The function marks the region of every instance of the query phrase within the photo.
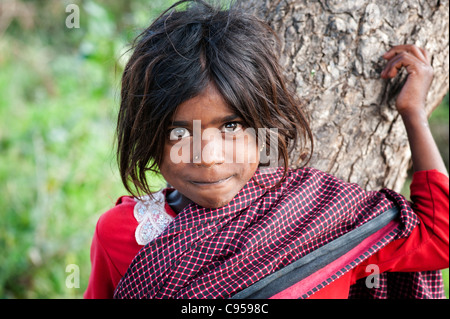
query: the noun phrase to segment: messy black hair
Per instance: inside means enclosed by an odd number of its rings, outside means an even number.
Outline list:
[[[287,87],[279,62],[279,41],[272,29],[263,21],[245,12],[234,4],[226,8],[199,0],[184,0],[176,3],[164,12],[144,31],[136,38],[131,48],[132,54],[124,70],[122,79],[121,98],[117,129],[117,155],[121,178],[127,190],[134,195],[143,193],[147,194],[151,192],[146,177],[146,171],[157,172],[163,157],[164,144],[167,130],[173,115],[180,104],[198,95],[212,82],[231,109],[245,121],[249,128],[278,128],[278,152],[279,160],[287,171],[291,154],[295,148],[298,155],[298,162],[310,157],[312,150],[312,134],[306,117],[294,93]],[[302,154],[298,149],[305,150],[308,143],[309,156]]]

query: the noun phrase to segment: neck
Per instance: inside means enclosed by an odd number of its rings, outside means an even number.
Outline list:
[[[175,190],[166,196],[169,205],[175,212],[177,214],[183,210],[188,204],[192,203],[193,202],[186,197],[176,190]]]

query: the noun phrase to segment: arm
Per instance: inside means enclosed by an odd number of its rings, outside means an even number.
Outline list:
[[[402,118],[406,128],[411,149],[413,164],[415,172],[411,186],[411,197],[414,209],[421,221],[408,238],[399,239],[391,243],[358,266],[353,273],[352,282],[367,276],[366,266],[372,264],[379,265],[380,272],[391,271],[419,271],[439,269],[448,267],[449,223],[449,202],[448,177],[445,166],[430,131],[424,107],[428,90],[434,73],[429,63],[428,53],[414,46],[407,45],[394,47],[383,56],[389,61],[381,75],[385,80],[396,76],[400,68],[405,67],[408,73],[408,78],[396,101],[396,106]]]
[[[352,284],[358,279],[368,276],[371,272],[366,270],[368,265],[378,265],[380,273],[393,270],[393,272],[404,271],[410,272],[415,271],[425,271],[448,268],[449,258],[449,220],[448,216],[449,206],[449,190],[448,177],[434,170],[430,171],[420,171],[414,173],[411,188],[411,198],[414,203],[414,211],[417,212],[421,222],[414,229],[409,237],[395,240],[360,264],[353,270]]]
[[[138,245],[135,238],[135,231],[138,224],[133,213],[136,202],[132,197],[122,196],[117,202],[115,206],[103,214],[98,220],[91,247],[91,260],[92,268],[88,286],[84,296],[87,299],[108,299],[113,297],[114,291],[116,286],[127,270],[129,265],[142,246]]]
[[[92,241],[90,257],[91,257],[91,274],[90,274],[88,286],[84,294],[84,299],[109,299],[113,297],[115,286],[117,279],[113,277],[117,277],[115,269],[107,253],[101,243],[98,233],[98,227],[97,227]]]
[[[389,61],[381,74],[382,78],[388,79],[396,76],[400,68],[405,67],[408,73],[408,77],[396,101],[396,107],[403,120],[406,129],[411,150],[414,171],[419,171],[436,169],[442,173],[448,176],[446,168],[435,142],[428,125],[428,119],[425,110],[426,97],[433,77],[433,70],[430,64],[430,59],[426,51],[413,45],[400,45],[393,48],[382,56]]]

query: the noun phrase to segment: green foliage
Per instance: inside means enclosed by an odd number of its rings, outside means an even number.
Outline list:
[[[114,129],[119,100],[119,81],[126,56],[122,57],[130,41],[156,16],[174,0],[141,0],[114,2],[104,0],[62,1],[23,1],[16,1],[16,15],[6,24],[2,20],[0,32],[0,143],[0,231],[0,298],[81,298],[87,284],[90,272],[89,249],[96,222],[101,214],[113,205],[119,196],[126,194],[117,172],[114,150]],[[80,28],[69,29],[65,27],[66,5],[76,3],[80,9]],[[71,264],[79,265],[80,272],[80,288],[68,288],[66,267]],[[161,180],[155,179],[155,189],[161,184]],[[447,127],[448,131],[448,109],[447,105]]]
[[[41,2],[19,2],[34,12],[32,24],[41,27],[28,29],[17,19],[12,21],[0,39],[0,204],[2,208],[0,212],[0,298],[80,298],[86,287],[90,271],[89,248],[96,222],[100,214],[112,206],[117,198],[126,193],[118,176],[114,150],[115,119],[118,107],[119,81],[123,66],[121,56],[129,43],[140,31],[137,26],[142,28],[166,6],[168,1],[152,1],[150,6],[144,1],[125,2],[111,6],[105,1],[86,1],[74,2],[80,6],[80,29],[67,29],[65,25],[67,3],[59,1]],[[65,281],[67,277],[66,268],[71,263],[80,267],[80,288],[67,288]],[[162,180],[155,180],[157,189]]]
[[[447,168],[449,170],[449,111],[449,94],[447,94],[441,103],[435,111],[431,114],[429,122],[431,130],[437,144],[438,145]]]

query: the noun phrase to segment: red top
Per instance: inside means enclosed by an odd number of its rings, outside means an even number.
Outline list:
[[[367,265],[374,264],[379,267],[380,272],[391,271],[421,271],[447,268],[449,264],[449,178],[435,170],[414,172],[411,188],[411,199],[414,204],[414,210],[418,215],[421,222],[408,238],[394,241],[349,272],[310,297],[324,299],[348,299],[349,287],[357,280],[373,273]],[[132,260],[143,246],[136,243],[135,232],[138,225],[133,212],[136,203],[133,198],[125,196],[119,199],[114,207],[102,215],[97,224],[91,247],[91,256],[92,270],[88,287],[85,293],[84,298],[112,298],[116,286],[127,270]],[[166,202],[166,212],[175,218],[175,213]]]

